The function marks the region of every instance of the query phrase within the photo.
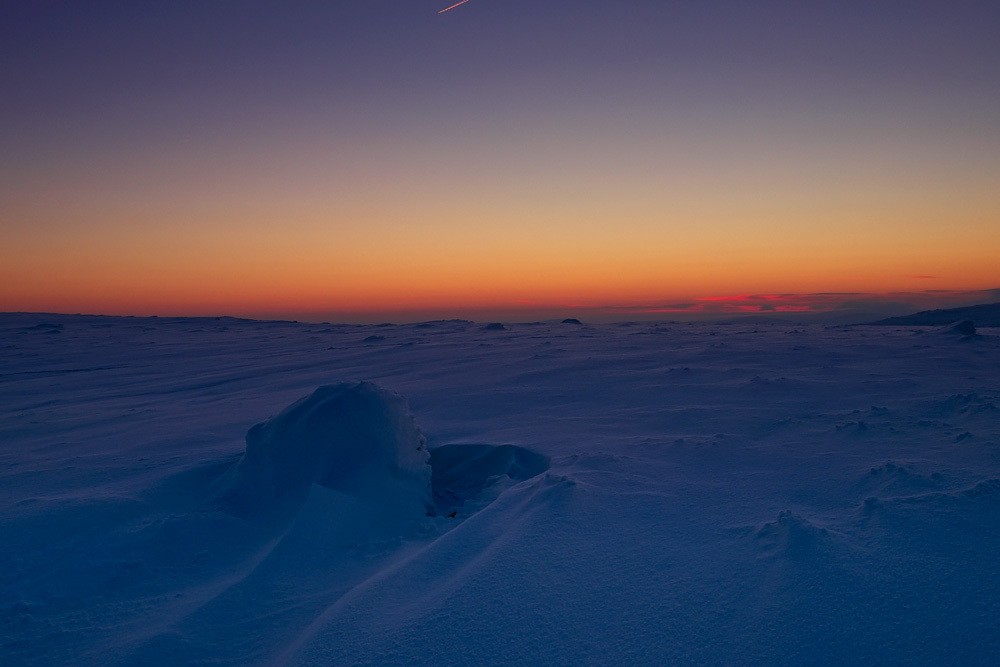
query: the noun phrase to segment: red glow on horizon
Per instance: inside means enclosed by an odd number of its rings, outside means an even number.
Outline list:
[[[749,295],[728,295],[724,296],[716,296],[700,297],[696,299],[696,301],[703,302],[739,302],[747,300],[752,297]]]

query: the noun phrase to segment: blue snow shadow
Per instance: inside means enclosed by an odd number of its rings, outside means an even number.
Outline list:
[[[430,449],[430,456],[432,495],[439,512],[445,514],[452,510],[480,497],[486,490],[507,478],[515,483],[538,476],[549,469],[550,462],[549,458],[531,450],[514,445],[452,444]]]

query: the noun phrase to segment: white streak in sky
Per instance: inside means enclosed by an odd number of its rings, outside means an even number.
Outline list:
[[[446,8],[439,11],[438,14],[441,14],[456,8],[470,1],[468,0],[460,0],[460,1]]]

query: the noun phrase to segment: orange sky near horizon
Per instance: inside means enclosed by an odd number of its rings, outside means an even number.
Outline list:
[[[939,174],[911,174],[905,186],[891,189],[868,173],[851,174],[846,164],[839,188],[823,188],[796,177],[794,162],[754,174],[718,165],[717,178],[593,175],[584,170],[551,172],[547,188],[524,181],[511,185],[498,167],[473,179],[441,179],[398,168],[392,188],[359,175],[347,188],[336,177],[316,178],[317,162],[260,187],[261,174],[240,174],[234,157],[232,171],[209,192],[196,183],[173,183],[169,167],[159,177],[147,166],[145,191],[141,184],[110,185],[80,172],[75,187],[21,196],[20,210],[8,216],[24,231],[7,237],[0,253],[0,309],[139,314],[167,313],[218,314],[402,310],[438,310],[525,306],[656,304],[671,300],[729,294],[783,292],[892,292],[928,289],[975,290],[1000,286],[996,257],[1000,242],[1000,205],[989,186],[995,175],[986,172],[979,181],[935,189]],[[457,162],[444,173],[461,173],[474,165]]]
[[[253,314],[322,311],[454,310],[508,307],[632,305],[729,294],[783,292],[896,292],[928,289],[975,290],[996,287],[996,249],[1000,244],[995,226],[967,224],[914,238],[888,228],[858,235],[844,234],[842,225],[829,234],[795,233],[770,220],[751,235],[730,233],[720,226],[647,228],[617,223],[619,231],[594,229],[582,234],[580,225],[528,227],[517,235],[505,224],[494,234],[451,228],[427,235],[424,227],[343,234],[336,226],[325,232],[321,224],[305,224],[293,235],[287,222],[277,228],[261,227],[229,231],[217,224],[179,234],[165,225],[133,231],[124,226],[106,237],[86,227],[7,245],[0,271],[1,309],[124,314]]]

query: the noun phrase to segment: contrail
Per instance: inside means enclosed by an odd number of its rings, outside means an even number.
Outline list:
[[[436,13],[441,14],[456,8],[470,1],[471,0],[460,0],[460,1]]]

